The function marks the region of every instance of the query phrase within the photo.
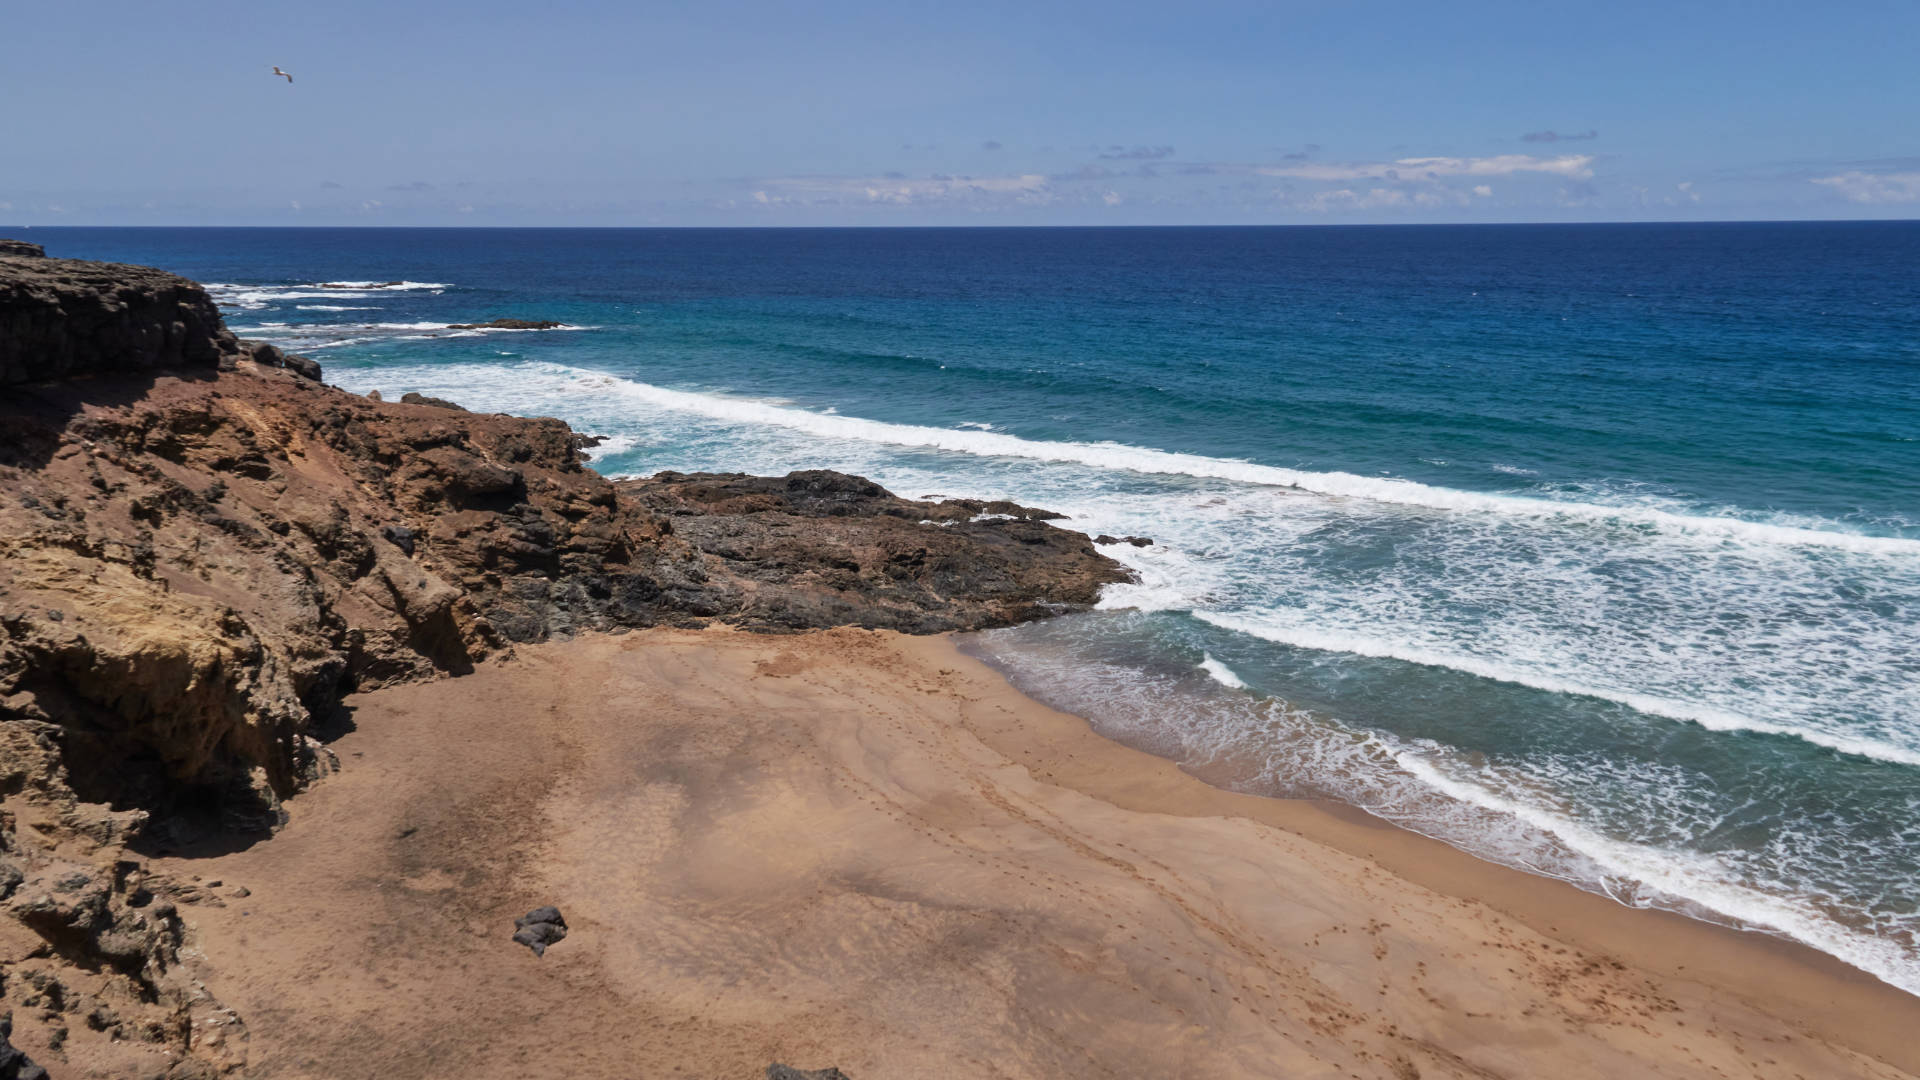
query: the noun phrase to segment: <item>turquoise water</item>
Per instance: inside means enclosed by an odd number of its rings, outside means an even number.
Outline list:
[[[56,254],[156,263],[213,283],[235,329],[309,352],[347,389],[438,393],[479,409],[554,414],[609,438],[594,464],[603,470],[848,468],[908,495],[1006,497],[1067,512],[1082,530],[1153,536],[1154,547],[1108,549],[1141,573],[1090,614],[978,636],[970,645],[1032,693],[1236,788],[1340,798],[1476,853],[1616,896],[1795,937],[1920,992],[1920,267],[1920,223],[1276,229],[667,231],[520,230],[32,230]],[[443,324],[504,315],[562,319],[568,330],[448,333]]]

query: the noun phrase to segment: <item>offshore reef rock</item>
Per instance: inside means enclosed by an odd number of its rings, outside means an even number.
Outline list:
[[[483,323],[449,324],[447,330],[485,330],[489,329],[508,330],[546,330],[564,327],[565,323],[549,320],[529,320],[513,318],[498,318]]]

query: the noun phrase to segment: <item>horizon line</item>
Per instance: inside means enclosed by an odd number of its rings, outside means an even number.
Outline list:
[[[911,225],[902,224],[784,225],[521,225],[499,224],[472,225],[340,224],[0,224],[0,230],[65,229],[247,229],[310,230],[577,231],[593,230],[666,231],[792,231],[1071,230],[1417,228],[1546,227],[1610,227],[1666,225],[1856,225],[1920,223],[1920,216],[1904,218],[1835,218],[1649,219],[1614,221],[1370,222],[1048,224],[977,224]]]

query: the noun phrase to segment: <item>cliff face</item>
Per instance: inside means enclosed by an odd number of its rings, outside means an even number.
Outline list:
[[[215,305],[198,284],[154,268],[45,258],[36,247],[13,242],[0,249],[0,386],[99,372],[121,373],[162,368],[212,368],[222,357],[239,354],[239,342],[223,325]]]
[[[236,1020],[199,1025],[227,1041],[195,1050],[189,1014],[217,1009],[178,968],[179,927],[167,897],[193,889],[142,879],[136,863],[116,863],[120,848],[184,848],[274,823],[280,800],[332,767],[321,736],[351,690],[460,673],[517,643],[585,630],[718,621],[774,631],[849,624],[925,632],[999,625],[1091,605],[1102,585],[1125,577],[1082,536],[1044,523],[1045,513],[1004,504],[905,501],[858,477],[807,471],[780,478],[669,475],[615,484],[582,466],[581,439],[559,420],[477,415],[428,399],[379,403],[318,384],[318,365],[232,336],[199,286],[158,270],[0,253],[0,735],[0,907],[32,935],[0,938],[0,965],[16,965],[0,1000],[19,1000],[22,969],[59,984],[62,963],[112,972],[128,1016],[110,1029],[222,1068],[235,1067]],[[35,1001],[104,1000],[67,989]]]

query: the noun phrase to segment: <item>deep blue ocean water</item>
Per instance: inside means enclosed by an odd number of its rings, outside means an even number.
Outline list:
[[[977,636],[969,645],[1033,694],[1241,790],[1339,798],[1475,853],[1618,897],[1792,936],[1920,993],[1920,222],[1589,226],[967,230],[387,230],[35,229],[19,233],[61,255],[157,264],[212,284],[235,329],[309,353],[346,389],[436,393],[478,409],[556,415],[609,438],[594,464],[603,470],[848,468],[906,495],[1006,497],[1067,512],[1084,531],[1151,535],[1155,546],[1108,548],[1142,574],[1087,615]],[[560,319],[568,330],[452,333],[444,325],[500,316]]]

